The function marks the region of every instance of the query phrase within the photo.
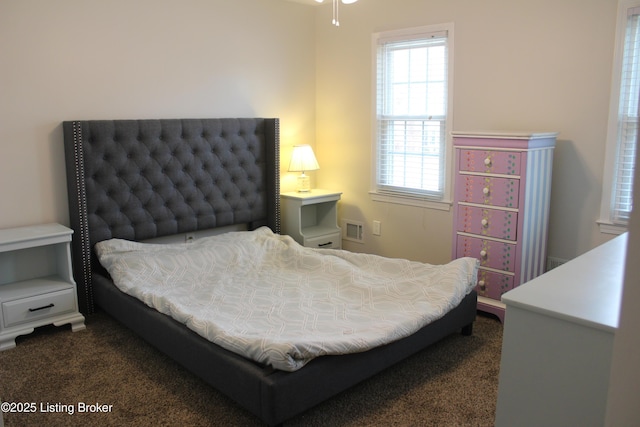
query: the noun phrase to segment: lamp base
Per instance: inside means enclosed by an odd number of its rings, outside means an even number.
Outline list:
[[[297,179],[297,191],[300,192],[309,192],[311,191],[310,184],[310,180],[309,176],[308,176],[303,173]]]

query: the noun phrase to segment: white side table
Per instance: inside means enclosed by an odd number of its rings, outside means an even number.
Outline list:
[[[72,275],[70,248],[72,230],[59,224],[40,225],[0,230],[0,351],[15,348],[15,337],[33,332],[34,328],[49,324],[58,326],[70,323],[73,332],[85,329],[84,316],[79,313],[77,300],[76,285]]]
[[[308,192],[290,192],[281,194],[282,226],[282,233],[289,235],[300,244],[306,247],[340,249],[342,237],[337,217],[337,205],[342,193],[328,190],[315,189]]]

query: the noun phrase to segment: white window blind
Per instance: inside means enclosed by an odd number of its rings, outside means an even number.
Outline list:
[[[433,31],[407,35],[383,35],[377,38],[376,135],[376,191],[394,194],[419,196],[438,200],[442,199],[445,183],[445,152],[447,133],[448,89],[448,54],[447,31]]]
[[[635,166],[635,157],[638,133],[638,108],[640,88],[640,8],[629,8],[627,14],[627,20],[624,43],[618,112],[617,149],[615,160],[611,206],[611,220],[614,224],[627,223],[633,204],[632,194],[633,190],[632,186]]]

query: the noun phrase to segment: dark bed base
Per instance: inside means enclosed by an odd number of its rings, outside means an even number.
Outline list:
[[[455,332],[471,335],[475,317],[477,298],[475,291],[468,295],[459,306],[437,321],[425,327],[413,335],[385,346],[362,353],[338,356],[321,357],[311,362],[302,369],[294,372],[284,372],[260,365],[211,343],[175,320],[146,306],[138,300],[119,291],[108,278],[95,275],[94,280],[94,296],[98,306],[158,349],[172,358],[209,384],[228,396],[269,425],[278,425],[335,395],[374,375]]]

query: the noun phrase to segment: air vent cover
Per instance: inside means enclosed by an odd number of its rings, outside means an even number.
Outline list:
[[[343,219],[342,222],[343,240],[346,240],[360,243],[364,243],[364,224],[358,221]]]

